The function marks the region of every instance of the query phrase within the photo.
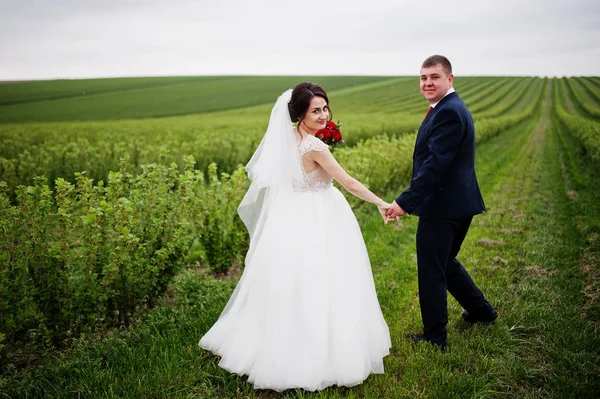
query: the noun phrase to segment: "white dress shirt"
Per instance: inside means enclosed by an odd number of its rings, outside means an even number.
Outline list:
[[[433,108],[446,96],[456,91],[455,90],[452,86],[443,97],[438,102],[430,104],[431,107]]]

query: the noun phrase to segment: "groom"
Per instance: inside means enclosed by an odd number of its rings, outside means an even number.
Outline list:
[[[420,75],[420,91],[431,105],[418,131],[413,158],[413,175],[409,187],[393,203],[386,216],[396,219],[408,213],[420,216],[416,238],[419,296],[424,332],[423,336],[413,338],[414,342],[427,341],[445,350],[447,339],[446,326],[448,321],[447,302],[447,290],[466,311],[462,315],[466,322],[493,322],[498,316],[496,310],[491,306],[462,265],[456,258],[474,215],[486,210],[478,185],[474,168],[474,124],[469,110],[454,90],[452,68],[448,59],[444,56],[434,55],[426,59],[422,65]]]

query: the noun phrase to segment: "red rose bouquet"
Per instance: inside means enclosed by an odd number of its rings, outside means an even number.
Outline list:
[[[325,128],[319,130],[315,133],[315,137],[319,138],[325,143],[330,146],[334,147],[343,142],[342,136],[339,127],[341,124],[339,120],[337,125],[331,121],[327,121]]]

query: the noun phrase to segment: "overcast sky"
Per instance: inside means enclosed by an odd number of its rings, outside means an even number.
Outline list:
[[[128,76],[263,74],[274,75],[417,75],[422,60],[432,54],[445,54],[453,64],[455,75],[519,75],[552,76],[600,75],[600,0],[422,0],[418,1],[384,0],[353,1],[331,0],[314,1],[254,0],[0,0],[0,80]]]

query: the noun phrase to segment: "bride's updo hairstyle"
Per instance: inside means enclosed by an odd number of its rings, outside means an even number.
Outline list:
[[[329,101],[325,90],[317,84],[310,82],[304,82],[297,85],[293,90],[290,102],[287,104],[292,122],[298,122],[304,117],[309,107],[311,100],[316,96],[322,97],[329,105]],[[331,109],[328,117],[331,118]]]

